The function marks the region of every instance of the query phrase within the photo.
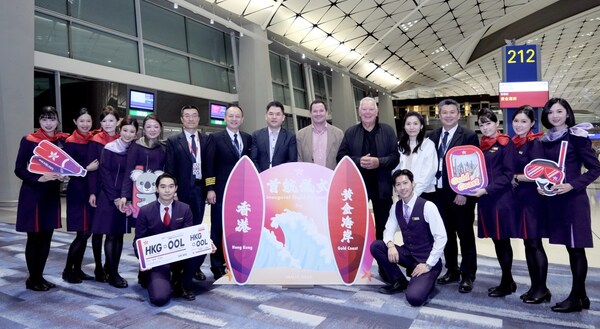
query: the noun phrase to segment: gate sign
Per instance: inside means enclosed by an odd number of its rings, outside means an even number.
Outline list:
[[[472,195],[474,191],[481,188],[485,188],[488,184],[488,179],[484,157],[482,151],[477,147],[470,145],[462,145],[451,148],[446,154],[446,162],[449,184],[453,191],[462,195]]]

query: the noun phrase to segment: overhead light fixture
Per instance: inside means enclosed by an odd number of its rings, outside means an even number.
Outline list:
[[[211,25],[214,24],[214,21],[211,17],[210,22]]]
[[[320,62],[317,62],[317,66],[320,66]]]
[[[242,32],[240,32],[240,37],[244,37],[244,33]]]
[[[303,58],[301,59],[305,59],[306,57],[307,56],[303,53],[301,57]]]
[[[177,3],[173,3],[173,5],[174,9],[178,9],[178,4]]]

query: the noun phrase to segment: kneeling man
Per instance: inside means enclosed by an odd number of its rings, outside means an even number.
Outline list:
[[[392,294],[401,292],[405,290],[406,300],[413,306],[421,306],[426,302],[429,294],[433,289],[436,279],[440,273],[442,268],[441,258],[447,238],[443,222],[438,210],[433,203],[413,194],[414,184],[414,177],[411,171],[405,169],[395,171],[392,176],[395,190],[401,200],[392,205],[383,236],[383,240],[375,240],[370,247],[371,253],[387,276],[390,283],[378,290],[385,294]],[[394,244],[394,233],[400,228],[404,243],[401,247]],[[407,272],[411,277],[409,282],[397,265],[407,268]]]
[[[141,208],[136,222],[135,237],[133,242],[134,250],[136,250],[135,245],[137,239],[188,227],[193,225],[193,216],[190,208],[187,204],[174,200],[177,189],[177,180],[171,175],[165,172],[156,179],[157,200],[150,203]],[[198,266],[195,262],[195,257],[177,262],[156,267],[146,272],[142,272],[141,283],[143,287],[147,287],[150,302],[158,307],[170,302],[172,288],[176,297],[181,297],[187,300],[194,300],[196,295],[190,290],[194,271]],[[213,253],[216,249],[213,244]]]

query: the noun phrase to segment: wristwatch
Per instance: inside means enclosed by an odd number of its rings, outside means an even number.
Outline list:
[[[427,270],[431,270],[431,266],[429,264],[425,263],[425,265],[427,269]]]

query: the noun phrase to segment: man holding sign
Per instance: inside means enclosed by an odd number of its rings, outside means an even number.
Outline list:
[[[158,177],[156,183],[156,188],[158,196],[157,200],[141,208],[136,223],[135,238],[133,244],[137,256],[136,241],[139,239],[188,227],[193,225],[193,216],[190,208],[187,204],[174,200],[177,189],[177,183],[175,178],[166,172]],[[188,300],[195,300],[195,295],[190,289],[194,272],[195,258],[191,258],[155,267],[144,273],[142,285],[148,288],[150,302],[157,306],[165,305],[171,299],[171,283],[173,283],[174,294]],[[211,251],[216,251],[214,244]]]

